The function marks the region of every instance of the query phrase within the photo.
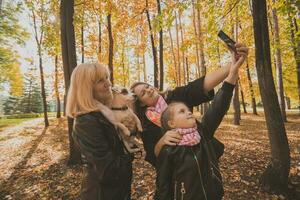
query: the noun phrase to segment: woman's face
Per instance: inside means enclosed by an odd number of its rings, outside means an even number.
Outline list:
[[[102,103],[106,105],[112,100],[112,95],[111,84],[108,73],[105,77],[100,78],[94,83],[93,88],[93,92],[95,99],[96,99]]]
[[[155,106],[158,100],[159,96],[159,95],[156,89],[153,87],[147,84],[140,84],[136,86],[133,91],[137,96],[137,97],[143,106],[144,105],[151,106]]]
[[[174,105],[172,114],[172,120],[171,120],[168,122],[170,127],[173,128],[192,128],[196,126],[196,120],[195,118],[187,106],[183,104],[179,103],[179,104]]]

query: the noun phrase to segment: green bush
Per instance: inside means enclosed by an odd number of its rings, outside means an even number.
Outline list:
[[[28,118],[35,118],[43,116],[41,115],[43,114],[35,113],[22,113],[24,114],[19,114],[7,115],[6,118],[9,119],[13,119]]]

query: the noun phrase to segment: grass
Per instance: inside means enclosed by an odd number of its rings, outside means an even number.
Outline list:
[[[17,125],[25,121],[31,120],[34,118],[20,118],[18,119],[0,119],[0,131],[1,131],[6,127]]]

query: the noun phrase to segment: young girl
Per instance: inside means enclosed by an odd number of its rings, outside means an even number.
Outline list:
[[[223,188],[222,180],[218,165],[218,160],[219,156],[216,154],[212,140],[215,132],[229,107],[236,79],[235,75],[227,78],[220,89],[215,96],[211,105],[203,117],[201,123],[197,121],[187,106],[183,103],[179,102],[170,104],[162,114],[161,119],[161,124],[163,132],[176,131],[182,135],[182,139],[177,146],[164,146],[161,151],[157,159],[157,191],[160,200],[178,199],[201,200],[217,200],[222,199],[224,193]]]

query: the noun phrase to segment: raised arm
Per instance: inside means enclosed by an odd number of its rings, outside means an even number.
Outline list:
[[[231,66],[235,64],[235,62],[234,60],[230,62],[226,65],[226,66],[219,69],[206,75],[203,84],[203,89],[206,93],[212,90],[213,89],[227,77],[228,77]],[[242,56],[246,57],[248,53],[248,48],[244,45],[240,43],[238,43],[234,46],[236,46],[237,54],[242,57]],[[234,52],[230,52],[232,53],[232,58],[234,59],[235,57]],[[234,82],[233,84],[235,84]]]
[[[238,59],[234,58],[228,74],[225,80],[221,89],[217,92],[211,105],[204,115],[202,119],[202,125],[204,128],[206,133],[209,138],[212,138],[215,131],[218,127],[222,120],[225,114],[229,108],[232,96],[233,91],[236,83],[238,79],[238,74],[240,66],[242,65],[247,55],[246,53],[246,55],[242,55],[237,58]]]

